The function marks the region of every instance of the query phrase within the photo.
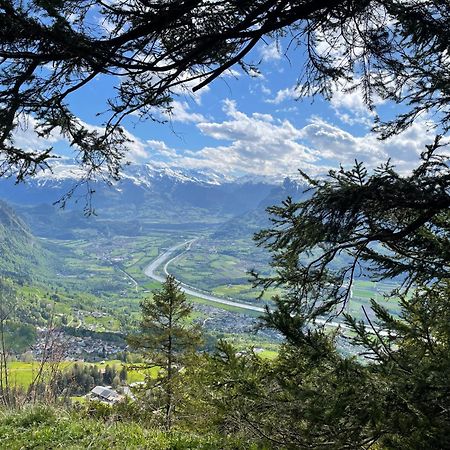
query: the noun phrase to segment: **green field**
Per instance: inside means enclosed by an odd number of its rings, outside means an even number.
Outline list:
[[[90,449],[101,450],[167,450],[171,449],[236,450],[255,450],[262,447],[239,441],[235,436],[214,435],[209,433],[199,433],[175,430],[170,432],[163,432],[155,426],[137,421],[108,419],[91,417],[83,411],[51,408],[43,406],[14,411],[0,409],[0,448],[7,450],[37,449],[42,450],[57,449],[80,450]]]
[[[29,387],[32,382],[38,373],[40,366],[40,362],[12,362],[8,364],[9,381],[11,386],[16,386],[25,388]],[[91,366],[95,365],[103,372],[107,365],[114,367],[119,370],[124,366],[129,367],[131,366],[118,360],[109,360],[97,363],[71,362],[65,361],[58,365],[59,370],[64,371],[71,368],[74,364]],[[149,369],[128,370],[127,377],[127,383],[130,384],[136,382],[140,382],[145,380],[146,376],[150,376],[150,378],[156,378],[160,369],[156,367]],[[274,359],[278,355],[278,351],[265,349],[258,353],[258,356],[264,359]],[[51,369],[47,363],[44,368],[44,376]],[[136,364],[135,367],[141,364]]]
[[[175,233],[154,231],[151,235],[134,237],[120,236],[111,239],[103,237],[70,240],[52,239],[41,239],[42,245],[57,258],[54,264],[55,276],[49,277],[46,284],[39,283],[27,284],[18,287],[24,319],[29,318],[31,324],[45,326],[50,315],[54,318],[55,322],[100,332],[107,331],[127,332],[133,329],[139,319],[139,302],[160,284],[149,279],[143,272],[146,265],[167,248],[187,238],[193,238],[192,234],[181,235]]]
[[[252,304],[261,307],[270,303],[273,295],[282,295],[282,290],[277,288],[268,289],[260,299],[261,291],[250,286],[248,270],[254,269],[262,275],[269,274],[268,255],[248,238],[229,240],[192,232],[166,232],[154,230],[147,236],[88,237],[83,239],[42,239],[42,245],[58,257],[57,276],[51,279],[48,284],[25,284],[19,287],[20,305],[17,316],[18,322],[43,327],[47,326],[49,319],[55,324],[84,329],[97,333],[113,331],[128,334],[135,331],[140,319],[140,302],[160,287],[160,283],[149,279],[143,271],[150,261],[176,244],[200,236],[190,250],[182,254],[170,264],[169,271],[186,284],[208,292],[218,297]],[[394,314],[399,314],[399,305],[395,299],[387,300],[383,295],[394,288],[395,284],[375,283],[365,280],[355,280],[352,291],[353,295],[346,311],[358,319],[364,319],[363,306],[370,309],[370,298],[378,301]],[[190,319],[200,321],[208,316],[211,307],[225,316],[230,312],[258,318],[261,313],[189,296],[190,300],[199,305]],[[225,334],[242,348],[250,345],[267,347],[267,341],[258,341],[258,337],[244,335],[236,336],[226,333],[226,324],[215,334],[220,338]],[[14,375],[19,385],[25,383],[32,378],[33,369],[20,371],[17,367]],[[27,343],[23,343],[21,350],[17,354],[24,352]],[[32,345],[32,334],[27,345]],[[237,316],[225,320],[235,320]]]
[[[169,265],[169,271],[186,284],[205,290],[219,297],[250,303],[260,306],[271,303],[271,298],[275,295],[282,295],[282,288],[270,288],[259,298],[261,291],[252,287],[249,274],[250,269],[254,269],[261,274],[268,274],[268,261],[267,256],[261,249],[257,249],[252,241],[248,239],[241,239],[234,241],[204,238],[196,242],[189,251],[183,254]],[[370,300],[373,299],[381,304],[395,315],[399,315],[400,309],[396,298],[387,298],[386,294],[398,286],[392,282],[374,282],[362,279],[353,281],[352,297],[347,307],[346,311],[359,319],[364,319],[363,306],[370,311]]]
[[[260,358],[265,359],[272,360],[277,358],[278,354],[278,352],[273,350],[264,350],[260,352],[259,351],[258,355]]]
[[[9,379],[10,385],[27,388],[36,376],[40,367],[40,362],[11,362],[9,365]],[[105,362],[97,363],[69,362],[63,362],[59,364],[59,369],[62,371],[67,370],[75,364],[88,365],[96,365],[100,370],[104,370],[107,365],[120,369],[123,365],[122,361],[114,360],[110,360]],[[158,368],[153,368],[149,370],[132,370],[128,371],[128,375],[127,382],[130,383],[142,381],[145,379],[146,374],[148,374],[152,377],[156,377],[159,370]],[[50,366],[48,364],[44,366],[44,376],[50,370]]]

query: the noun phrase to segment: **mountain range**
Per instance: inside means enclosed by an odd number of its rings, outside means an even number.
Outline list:
[[[122,178],[116,182],[109,183],[99,180],[78,187],[63,210],[56,203],[76,186],[80,179],[79,169],[74,166],[58,165],[52,173],[42,173],[24,183],[16,184],[13,179],[0,179],[0,198],[10,203],[23,215],[36,235],[72,238],[76,230],[93,229],[103,234],[117,234],[136,235],[154,228],[198,228],[215,226],[223,228],[224,224],[235,219],[241,222],[260,224],[267,215],[264,211],[267,206],[278,203],[289,195],[297,197],[304,187],[291,179],[275,180],[262,177],[255,179],[229,179],[214,173],[171,169],[150,164],[125,166]],[[84,217],[82,210],[90,200],[97,215]],[[89,190],[95,192],[90,199]]]

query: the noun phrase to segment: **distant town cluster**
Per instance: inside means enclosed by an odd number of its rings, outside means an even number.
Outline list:
[[[39,328],[36,342],[31,349],[33,357],[38,360],[42,359],[45,354],[51,352],[56,358],[67,360],[76,360],[97,361],[115,356],[125,351],[127,347],[126,343],[119,343],[107,341],[89,336],[74,336],[64,332],[63,330],[50,330],[46,328]]]

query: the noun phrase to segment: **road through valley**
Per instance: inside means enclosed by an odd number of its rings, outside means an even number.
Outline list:
[[[164,264],[163,269],[165,275],[169,275],[168,266],[179,258],[190,249],[192,245],[197,239],[192,239],[172,247],[160,255],[145,268],[144,271],[145,275],[157,281],[161,282],[165,281],[165,277],[156,273],[157,269]],[[264,308],[249,304],[217,297],[194,287],[181,283],[180,285],[180,289],[187,294],[216,303],[235,307],[246,310],[249,310],[264,313]],[[179,251],[184,248],[184,249],[180,254]]]
[[[192,244],[199,239],[195,238],[181,243],[170,248],[160,255],[147,266],[144,270],[145,275],[157,281],[161,282],[165,282],[165,277],[156,273],[158,268],[164,264],[163,271],[165,275],[169,275],[168,266],[175,261],[191,249]],[[206,300],[210,302],[234,307],[238,308],[262,313],[265,311],[263,307],[256,306],[238,301],[217,297],[199,289],[180,282],[180,289],[187,294]],[[322,325],[324,324],[329,327],[339,327],[343,329],[350,328],[341,322],[327,321],[320,319],[316,319],[315,323]],[[371,327],[367,326],[369,332],[373,331]],[[384,335],[384,331],[379,333]],[[180,252],[183,248],[184,250]]]

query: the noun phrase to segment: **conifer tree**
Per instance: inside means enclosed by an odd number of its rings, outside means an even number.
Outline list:
[[[273,285],[282,285],[289,288],[286,294],[278,303],[280,314],[270,314],[269,322],[276,328],[282,327],[288,335],[288,322],[296,316],[313,321],[319,316],[327,315],[334,316],[343,312],[350,298],[353,280],[362,274],[375,280],[394,279],[400,290],[405,292],[415,285],[432,285],[450,277],[450,244],[449,221],[450,199],[450,165],[439,138],[422,153],[422,163],[409,175],[402,177],[391,163],[383,164],[371,174],[359,163],[349,170],[330,171],[328,179],[314,180],[304,174],[313,194],[306,200],[297,202],[289,198],[281,205],[268,208],[273,226],[258,233],[255,238],[258,244],[267,248],[272,255],[273,276],[261,277],[255,274],[255,284],[266,288]]]
[[[125,383],[127,380],[127,370],[126,366],[123,366],[119,374],[120,379],[121,383]]]
[[[140,334],[128,337],[129,346],[144,353],[146,368],[160,367],[160,371],[156,384],[149,379],[149,385],[154,388],[160,387],[163,392],[164,423],[167,429],[171,429],[176,401],[176,380],[183,366],[186,356],[195,349],[200,342],[200,335],[198,329],[190,324],[187,319],[193,309],[185,294],[180,290],[180,286],[173,276],[169,275],[163,284],[161,289],[155,292],[152,297],[145,300],[141,303],[142,319],[140,326]]]
[[[271,420],[262,425],[264,418],[258,415],[252,419],[252,426],[262,426],[265,435],[276,436],[285,444],[299,442],[311,448],[366,448],[401,449],[450,448],[449,344],[450,340],[449,314],[450,246],[450,163],[439,138],[422,153],[422,164],[410,174],[402,177],[389,162],[370,174],[359,162],[350,170],[331,171],[327,179],[313,180],[305,175],[311,186],[312,195],[299,203],[289,198],[281,205],[269,208],[273,226],[256,235],[256,241],[272,253],[273,275],[266,277],[255,275],[255,284],[265,288],[276,285],[284,288],[281,295],[275,297],[275,306],[265,314],[266,324],[282,333],[287,340],[274,371],[275,396],[269,401],[262,394],[252,412],[266,406],[265,416],[271,415]],[[361,276],[377,281],[387,280],[396,287],[388,297],[400,307],[396,317],[373,299],[361,308],[364,321],[355,319],[346,312],[354,280]],[[330,320],[346,322],[352,333],[345,337],[355,344],[352,350],[365,358],[364,362],[353,357],[345,358],[337,350],[337,343],[330,341],[326,323]],[[280,409],[278,395],[289,398],[290,411],[286,406]],[[290,434],[275,424],[289,423]],[[244,390],[241,394],[248,401]]]

